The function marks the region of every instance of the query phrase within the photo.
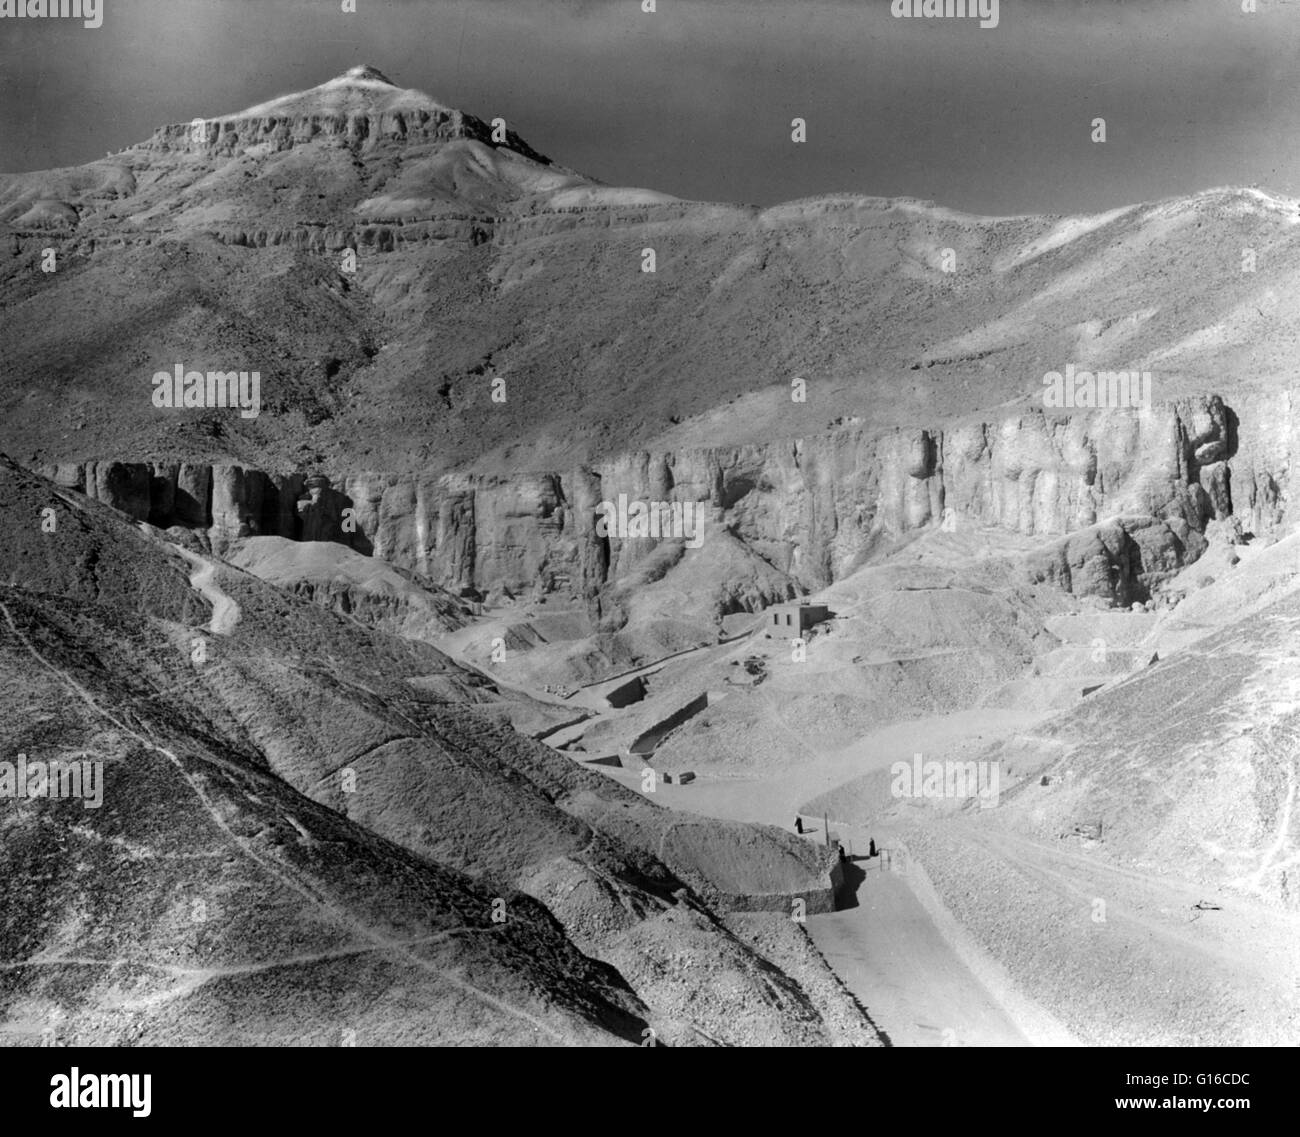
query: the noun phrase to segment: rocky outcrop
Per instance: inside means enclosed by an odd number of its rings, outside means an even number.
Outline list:
[[[446,589],[499,593],[557,592],[588,596],[627,577],[673,535],[600,531],[601,501],[702,503],[702,541],[725,531],[801,588],[819,588],[850,573],[879,549],[952,519],[1025,537],[1062,539],[1029,563],[1030,578],[1125,604],[1148,597],[1152,586],[1201,554],[1206,524],[1234,514],[1233,474],[1246,475],[1248,527],[1263,532],[1281,522],[1283,495],[1272,471],[1282,471],[1290,434],[1238,456],[1236,416],[1215,396],[1142,411],[1096,411],[1055,418],[1039,411],[941,429],[841,430],[810,438],[753,445],[625,454],[591,469],[515,475],[360,473],[276,474],[230,466],[157,465],[103,462],[47,468],[52,478],[155,525],[205,529],[217,554],[238,538],[261,535],[339,542],[422,575]]]
[[[233,465],[138,463],[113,461],[66,463],[43,467],[41,472],[57,484],[81,492],[132,517],[164,529],[176,526],[201,531],[209,537],[211,550],[221,555],[238,538],[261,535],[277,535],[306,540],[295,507],[299,498],[304,496],[306,480],[302,474],[274,475]]]
[[[400,142],[449,142],[466,138],[493,145],[492,128],[474,116],[452,108],[411,107],[405,110],[367,111],[333,114],[328,113],[240,115],[163,126],[138,148],[162,153],[177,152],[201,153],[221,157],[235,157],[253,150],[261,156],[319,140],[335,140],[350,147],[361,148],[388,140]],[[513,131],[506,131],[504,146],[543,165],[550,161],[528,145]]]
[[[493,219],[485,216],[449,215],[415,222],[386,220],[383,224],[366,224],[345,228],[325,226],[219,226],[208,230],[211,237],[225,244],[249,248],[288,247],[298,251],[318,253],[339,253],[350,248],[357,252],[389,253],[406,246],[415,246],[431,242],[457,242],[472,246],[482,244],[492,238],[494,231]]]
[[[1149,600],[1152,588],[1175,575],[1181,568],[1197,559],[1208,546],[1204,536],[1179,519],[1166,521],[1150,517],[1124,518],[1078,531],[1043,553],[1028,558],[1027,574],[1032,583],[1049,582],[1074,595],[1104,596],[1124,606]]]
[[[226,560],[237,567],[308,600],[373,627],[415,639],[429,639],[464,626],[473,618],[469,604],[403,570],[372,557],[365,556],[317,536],[295,541],[273,536],[243,538],[227,547]],[[308,499],[297,504],[313,509],[320,499]]]

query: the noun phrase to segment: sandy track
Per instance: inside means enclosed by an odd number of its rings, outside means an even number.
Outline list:
[[[858,890],[858,907],[808,918],[807,931],[821,952],[894,1046],[1028,1046],[1029,1041],[999,1003],[956,954],[904,878],[875,868],[877,862],[863,862],[867,877]]]
[[[241,618],[240,606],[216,584],[216,564],[181,546],[172,544],[172,548],[194,566],[189,579],[191,586],[208,600],[212,607],[213,613],[207,629],[212,635],[230,635]]]
[[[1107,862],[1101,854],[1009,833],[993,819],[956,818],[928,831],[926,860],[962,919],[961,934],[979,938],[1013,974],[1015,988],[1030,991],[1080,1037],[1092,1045],[1294,1045],[1299,1018],[1300,958],[1295,953],[1300,917],[1197,882]],[[1103,917],[1098,923],[1092,908],[1103,900]],[[1218,906],[1205,911],[1196,906],[1204,899]]]

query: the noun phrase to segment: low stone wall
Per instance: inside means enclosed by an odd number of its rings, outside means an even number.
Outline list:
[[[835,911],[840,893],[845,883],[843,867],[839,859],[838,848],[833,846],[827,853],[823,886],[796,891],[764,894],[719,894],[722,901],[730,911],[753,912],[779,912],[790,916],[795,899],[804,900],[806,914],[823,914]]]
[[[629,750],[632,755],[646,757],[652,755],[665,735],[675,728],[706,709],[710,702],[709,693],[702,693],[643,732],[631,743]]]

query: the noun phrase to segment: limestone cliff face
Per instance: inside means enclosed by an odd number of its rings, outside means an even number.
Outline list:
[[[349,144],[358,145],[383,139],[447,141],[469,137],[488,140],[491,129],[478,120],[454,110],[434,111],[415,109],[408,112],[320,114],[271,114],[260,116],[242,116],[183,124],[172,124],[159,128],[142,147],[161,152],[181,151],[234,156],[256,148],[258,153],[276,152],[319,139],[335,138]]]
[[[160,127],[140,148],[164,153],[181,152],[233,157],[250,152],[260,157],[320,140],[335,140],[355,150],[383,142],[448,142],[467,139],[492,144],[492,127],[470,114],[423,99],[425,105],[393,103],[390,99],[364,106],[339,104],[337,110],[309,109],[287,101],[238,114]],[[550,162],[511,130],[504,133],[503,141],[511,150],[543,165]],[[317,90],[325,90],[349,78],[345,76]]]
[[[702,503],[703,537],[726,530],[801,588],[817,588],[847,575],[883,546],[929,527],[975,525],[1047,541],[1028,567],[1029,577],[1123,603],[1145,598],[1151,586],[1201,554],[1206,524],[1235,514],[1248,531],[1266,532],[1283,522],[1285,475],[1300,429],[1286,396],[1251,409],[1244,424],[1216,395],[1145,410],[1080,411],[1058,418],[1035,412],[935,429],[840,430],[817,437],[757,445],[624,454],[593,469],[500,476],[326,471],[323,475],[277,474],[231,466],[148,465],[112,461],[53,467],[43,473],[152,524],[201,530],[218,555],[239,537],[258,535],[338,541],[417,573],[448,589],[514,594],[557,591],[587,595],[627,577],[665,537],[599,532],[601,501]]]

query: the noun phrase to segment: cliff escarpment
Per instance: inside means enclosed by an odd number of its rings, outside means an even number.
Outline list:
[[[562,593],[587,597],[627,579],[662,545],[704,547],[712,538],[738,540],[788,582],[790,593],[824,587],[928,529],[974,526],[1006,534],[1008,544],[1035,547],[1026,568],[1033,579],[1054,581],[1067,591],[1129,604],[1201,553],[1208,523],[1234,517],[1247,532],[1268,533],[1283,523],[1290,424],[1265,408],[1250,411],[1249,421],[1272,426],[1243,448],[1238,415],[1215,395],[1137,411],[1081,411],[1061,418],[1038,412],[935,428],[873,430],[859,427],[765,444],[629,453],[590,467],[514,475],[402,473],[348,470],[282,473],[234,466],[135,462],[112,459],[45,467],[47,477],[159,527],[189,529],[219,555],[241,538],[260,535],[341,543],[410,571],[445,589],[502,595]],[[629,503],[699,503],[700,533],[645,534],[601,525],[602,501],[616,507],[622,497]],[[776,597],[759,597],[739,606],[751,608]]]

